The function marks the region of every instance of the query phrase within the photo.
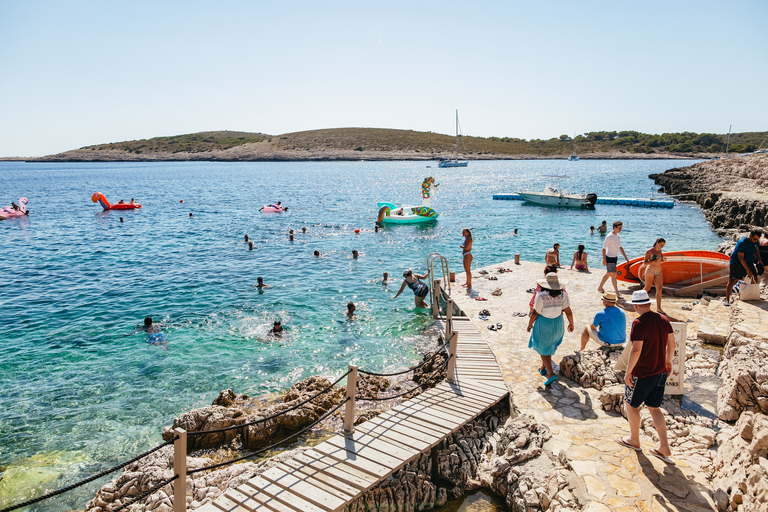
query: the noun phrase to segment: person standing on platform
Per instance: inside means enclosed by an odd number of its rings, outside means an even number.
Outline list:
[[[616,293],[619,294],[616,271],[619,250],[622,254],[627,262],[628,258],[621,244],[619,234],[623,226],[622,222],[618,221],[613,223],[613,229],[611,233],[607,235],[604,241],[602,252],[603,254],[603,265],[606,266],[606,273],[603,277],[597,291],[601,293],[605,291],[603,287],[606,281],[611,278]]]

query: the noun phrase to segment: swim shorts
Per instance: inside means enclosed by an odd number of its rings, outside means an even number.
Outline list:
[[[747,275],[747,271],[741,263],[740,261],[738,262],[731,262],[730,266],[729,275],[730,279],[735,280],[739,280],[745,278]],[[753,264],[748,262],[747,264],[750,268],[754,276],[758,274]]]
[[[606,256],[606,271],[609,273],[615,273],[618,259],[618,257],[610,257]]]
[[[633,385],[631,388],[625,384],[625,392],[624,401],[632,407],[637,408],[644,403],[648,407],[659,407],[662,402],[668,373],[664,372],[663,373],[642,378],[632,377]]]

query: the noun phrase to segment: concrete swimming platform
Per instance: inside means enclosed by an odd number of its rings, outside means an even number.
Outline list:
[[[604,204],[645,207],[674,208],[675,200],[644,199],[642,198],[624,198],[598,197],[596,204]],[[519,194],[510,193],[508,194],[495,194],[491,197],[495,200],[524,200]]]

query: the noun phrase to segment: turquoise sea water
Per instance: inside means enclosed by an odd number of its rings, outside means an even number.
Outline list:
[[[34,456],[45,457],[42,486],[51,490],[128,458],[160,442],[160,431],[182,412],[211,403],[222,388],[253,395],[282,390],[308,375],[341,375],[350,362],[374,371],[400,369],[413,363],[435,342],[428,311],[415,309],[409,289],[393,301],[403,267],[425,272],[426,257],[435,251],[448,257],[451,269],[460,272],[461,228],[473,229],[475,268],[510,259],[518,252],[524,260],[540,260],[555,241],[561,243],[562,263],[568,265],[578,242],[586,244],[592,266],[598,267],[602,238],[588,235],[589,225],[623,220],[622,242],[629,256],[639,256],[659,235],[667,238],[667,249],[714,249],[718,242],[697,207],[680,204],[671,210],[602,205],[593,210],[546,208],[515,201],[492,201],[491,194],[545,186],[541,174],[570,174],[569,188],[605,196],[648,197],[654,187],[647,174],[694,163],[690,161],[472,161],[467,169],[427,169],[425,162],[40,164],[0,163],[0,201],[3,205],[27,196],[30,217],[0,221],[0,414],[0,467],[5,467],[0,486],[0,507],[29,496],[34,474],[16,487],[17,467]],[[440,185],[433,206],[441,214],[437,223],[426,226],[401,226],[373,231],[379,201],[414,204],[420,200],[420,183],[431,174]],[[133,332],[147,314],[166,325],[167,348],[149,345],[143,332]],[[98,483],[37,508],[56,511],[82,507]],[[145,206],[140,211],[104,211],[89,198],[97,190],[113,202],[134,198]],[[279,199],[291,208],[285,214],[262,214],[257,208]],[[275,319],[281,319],[288,332],[279,340],[266,335]],[[348,300],[358,304],[356,321],[345,320],[344,312]],[[258,275],[273,287],[261,292],[254,286]],[[242,240],[246,232],[256,242],[252,252]],[[389,271],[391,284],[382,287],[381,274]],[[287,240],[290,228],[297,230],[293,242]],[[350,256],[354,248],[361,252],[357,261]]]

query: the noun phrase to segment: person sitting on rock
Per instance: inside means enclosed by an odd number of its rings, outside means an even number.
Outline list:
[[[581,347],[579,351],[584,350],[587,344],[590,339],[594,340],[599,346],[618,346],[626,343],[626,317],[624,312],[620,308],[616,307],[617,297],[616,293],[612,291],[605,291],[602,297],[602,302],[604,309],[596,314],[592,323],[584,328],[581,335]]]

